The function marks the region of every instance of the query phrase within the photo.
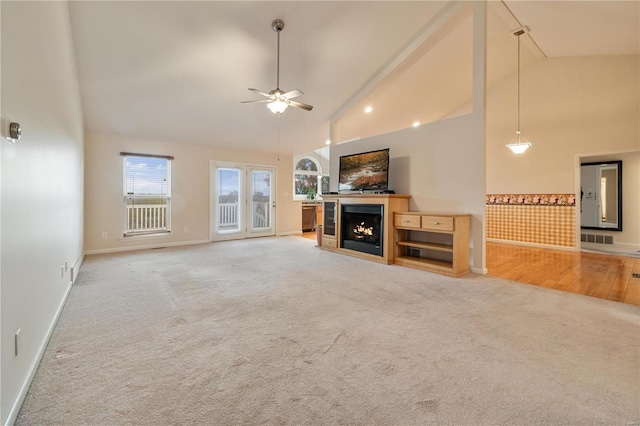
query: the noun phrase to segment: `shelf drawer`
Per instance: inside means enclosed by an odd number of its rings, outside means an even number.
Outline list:
[[[420,215],[415,215],[397,214],[394,219],[394,223],[395,227],[404,228],[413,228],[420,229]]]
[[[454,217],[430,216],[422,216],[421,228],[423,229],[443,231],[454,231]]]
[[[337,248],[337,239],[328,237],[324,235],[323,234],[322,243],[322,247]]]

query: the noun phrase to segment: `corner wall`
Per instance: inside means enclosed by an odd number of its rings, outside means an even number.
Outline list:
[[[332,146],[331,153],[331,190],[337,192],[340,156],[390,147],[389,187],[398,194],[411,194],[410,210],[417,211],[468,213],[472,214],[471,229],[471,259],[474,272],[481,272],[484,268],[483,231],[485,190],[484,181],[484,162],[477,159],[484,157],[484,145],[477,143],[478,135],[474,134],[473,117],[468,115],[356,141]]]
[[[71,285],[71,266],[77,271],[82,260],[83,206],[83,128],[81,106],[71,34],[67,2],[1,2],[2,78],[2,116],[20,122],[23,130],[22,137],[15,145],[4,139],[0,140],[2,185],[1,196],[1,352],[1,424],[13,424]],[[18,356],[14,352],[14,337],[17,329],[21,330]],[[68,269],[61,268],[67,261]]]
[[[209,234],[210,160],[272,166],[276,167],[276,186],[276,232],[279,236],[299,232],[301,228],[301,206],[292,200],[292,157],[281,155],[279,162],[276,155],[253,152],[218,149],[208,146],[146,140],[120,136],[87,133],[85,153],[85,249],[88,254],[93,253],[128,250],[152,247],[201,243],[210,241]],[[123,173],[121,152],[127,152],[174,156],[172,163],[172,190],[171,217],[172,231],[170,235],[159,237],[134,237],[123,239]],[[107,232],[107,239],[100,238],[103,232]],[[189,233],[183,233],[185,227],[189,227]]]

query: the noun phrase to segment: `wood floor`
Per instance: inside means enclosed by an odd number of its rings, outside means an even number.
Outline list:
[[[487,266],[489,275],[520,282],[635,305],[640,305],[640,278],[634,278],[633,273],[640,274],[640,259],[613,255],[583,252],[573,252],[560,250],[544,249],[508,244],[487,242]],[[315,232],[305,232],[302,236],[312,239],[316,238]]]
[[[640,274],[640,259],[615,255],[534,248],[522,246],[487,242],[487,266],[489,275],[520,282],[635,305],[640,305],[640,278],[634,278],[632,274]]]

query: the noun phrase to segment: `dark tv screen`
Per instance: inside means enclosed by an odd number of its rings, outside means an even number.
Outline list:
[[[389,148],[386,149],[349,155],[340,157],[338,191],[384,190],[388,189],[389,153]]]

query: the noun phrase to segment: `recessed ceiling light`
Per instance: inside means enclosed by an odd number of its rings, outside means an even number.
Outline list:
[[[373,111],[371,110],[373,110],[371,106],[367,106],[364,110],[365,113],[369,113]]]
[[[415,121],[413,124],[413,126],[414,128],[420,126],[420,122],[419,121]]]
[[[325,144],[328,145],[332,144],[331,143],[331,140],[326,140]]]

